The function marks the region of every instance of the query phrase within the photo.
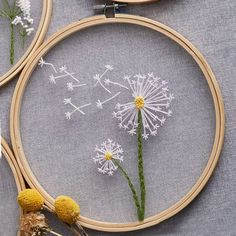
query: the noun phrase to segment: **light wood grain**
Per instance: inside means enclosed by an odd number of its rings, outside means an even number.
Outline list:
[[[41,19],[35,36],[32,42],[27,50],[18,62],[6,73],[2,76],[0,78],[0,87],[4,85],[12,79],[23,69],[30,57],[37,49],[42,43],[47,32],[51,17],[52,7],[52,0],[43,0],[43,6]]]
[[[216,121],[214,142],[210,156],[204,170],[194,186],[190,189],[188,193],[172,206],[165,210],[153,216],[146,218],[143,222],[121,223],[115,223],[103,222],[91,219],[81,216],[80,222],[83,226],[97,230],[103,231],[116,232],[138,230],[157,224],[181,211],[184,208],[196,197],[206,184],[213,172],[219,158],[223,142],[224,136],[225,118],[223,101],[219,86],[211,69],[201,53],[186,39],[181,35],[169,27],[158,22],[143,17],[124,14],[118,14],[113,18],[107,18],[102,15],[90,17],[69,25],[59,31],[52,36],[33,54],[22,73],[16,86],[12,101],[11,110],[10,126],[12,143],[15,154],[20,167],[23,174],[28,183],[32,188],[36,188],[44,197],[48,206],[53,209],[54,200],[43,188],[32,171],[27,161],[22,144],[20,130],[20,116],[22,99],[25,91],[24,91],[30,77],[40,58],[50,50],[58,43],[70,35],[83,29],[99,25],[108,24],[128,24],[137,25],[149,28],[153,30],[161,33],[174,41],[186,50],[196,62],[200,68],[208,84],[214,103]]]
[[[2,151],[3,155],[6,159],[9,165],[14,177],[17,188],[18,193],[24,189],[25,189],[25,184],[24,180],[17,163],[13,154],[10,148],[4,139],[2,137],[1,141]],[[19,209],[20,213],[19,217],[20,216],[24,213],[23,212],[22,209]],[[17,236],[20,236],[20,232],[18,230]],[[16,200],[17,202],[17,199]]]

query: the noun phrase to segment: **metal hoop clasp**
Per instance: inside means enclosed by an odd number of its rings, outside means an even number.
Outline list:
[[[127,6],[127,4],[111,3],[113,4],[106,4],[96,5],[92,8],[96,11],[103,11],[103,12],[106,16],[107,17],[112,18],[110,17],[114,17],[117,12],[119,12],[120,8],[123,7]]]

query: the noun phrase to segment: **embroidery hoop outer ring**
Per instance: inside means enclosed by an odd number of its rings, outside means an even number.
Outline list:
[[[18,193],[24,189],[25,189],[25,183],[19,167],[11,150],[6,142],[2,137],[1,139],[1,144],[0,144],[2,147],[2,152],[8,163],[13,174],[17,188]],[[23,212],[21,208],[20,209],[20,216],[24,215],[23,214]],[[20,232],[18,229],[17,236],[20,236]]]
[[[36,34],[28,49],[27,50],[18,62],[7,72],[2,76],[0,76],[0,87],[4,85],[12,79],[23,69],[30,57],[37,49],[42,43],[47,32],[51,17],[52,7],[52,0],[43,0],[43,6],[41,18]]]
[[[114,223],[97,221],[83,216],[80,217],[80,223],[85,227],[100,231],[115,232],[122,232],[138,230],[155,225],[176,214],[186,207],[200,192],[206,184],[213,172],[219,158],[224,138],[225,119],[223,99],[216,79],[209,65],[200,52],[186,39],[181,35],[169,27],[153,20],[143,17],[125,14],[118,14],[113,18],[107,18],[103,15],[93,16],[71,24],[63,28],[48,39],[32,56],[21,74],[15,89],[12,101],[10,116],[10,128],[11,136],[14,152],[22,172],[26,180],[31,187],[37,189],[45,199],[46,204],[53,210],[54,199],[44,190],[30,168],[23,150],[20,131],[20,117],[21,103],[25,88],[30,77],[40,58],[51,49],[60,41],[74,33],[86,28],[94,26],[115,23],[122,23],[143,26],[163,34],[177,43],[185,49],[193,58],[197,62],[205,77],[212,95],[215,109],[215,113],[216,125],[214,142],[208,162],[200,177],[190,191],[176,203],[167,209],[156,215],[146,218],[143,222],[121,223]]]

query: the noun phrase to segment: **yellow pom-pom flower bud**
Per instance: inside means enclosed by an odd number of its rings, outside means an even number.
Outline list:
[[[19,204],[22,208],[24,210],[30,212],[34,212],[38,211],[42,209],[44,203],[44,199],[43,198],[37,190],[31,189],[26,189],[22,191],[19,194],[17,199]]]
[[[58,196],[55,201],[55,211],[59,219],[68,224],[72,224],[76,222],[77,219],[78,221],[80,214],[80,208],[78,204],[71,198],[67,196]]]

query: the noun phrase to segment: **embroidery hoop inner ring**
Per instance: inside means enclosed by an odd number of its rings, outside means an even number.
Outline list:
[[[0,88],[12,79],[23,69],[30,57],[37,49],[42,43],[47,32],[50,21],[52,9],[52,0],[43,0],[43,6],[41,18],[38,28],[38,29],[34,38],[26,52],[24,54],[18,61],[15,65],[13,65],[11,69],[7,72],[4,75],[0,76]]]
[[[157,224],[167,219],[176,214],[186,207],[200,192],[206,184],[215,169],[222,147],[224,138],[225,118],[223,100],[219,86],[211,69],[207,62],[200,52],[186,39],[181,35],[169,27],[156,21],[143,17],[125,14],[118,14],[113,18],[107,18],[103,15],[93,16],[74,23],[67,26],[62,29],[49,38],[32,56],[24,69],[16,86],[12,101],[10,119],[10,129],[13,148],[18,162],[25,179],[32,188],[36,188],[44,197],[48,206],[53,209],[54,200],[43,188],[40,184],[30,168],[25,155],[21,139],[20,126],[20,119],[21,103],[27,83],[40,58],[44,55],[58,43],[70,35],[83,29],[100,25],[116,23],[129,24],[142,26],[158,32],[173,40],[186,50],[193,58],[196,62],[204,75],[207,82],[214,102],[216,125],[214,142],[209,159],[200,177],[188,193],[172,206],[156,215],[146,218],[143,222],[121,223],[114,223],[98,221],[82,216],[81,215],[80,222],[85,227],[101,231],[114,232],[123,232],[137,230],[149,227]]]

